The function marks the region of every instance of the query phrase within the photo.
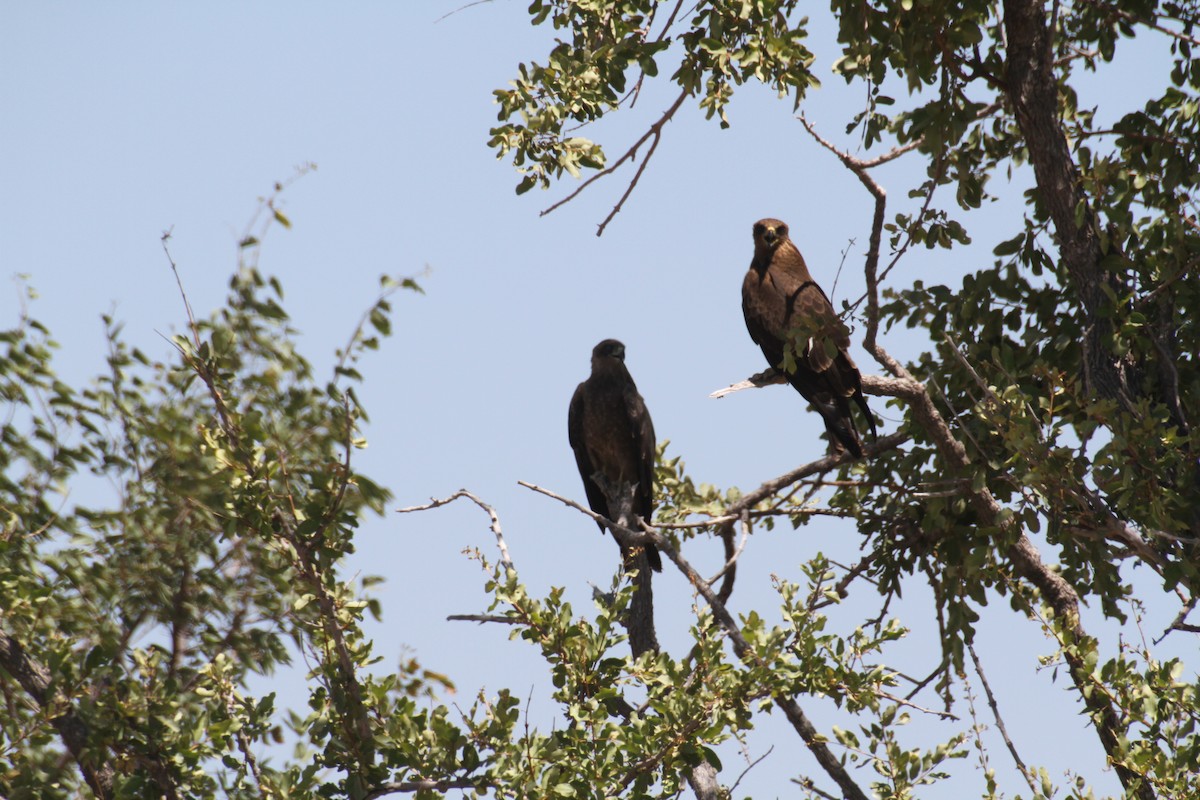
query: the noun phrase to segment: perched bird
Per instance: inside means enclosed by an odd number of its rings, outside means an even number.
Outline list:
[[[611,507],[604,489],[596,480],[597,474],[611,492],[625,491],[624,485],[633,485],[632,511],[649,523],[653,509],[653,488],[655,453],[655,434],[649,413],[624,362],[625,348],[620,341],[605,339],[592,350],[590,377],[576,388],[570,403],[568,421],[569,439],[592,511],[616,522],[619,512],[615,506]],[[654,544],[646,544],[645,551],[653,571],[662,571],[661,558]]]
[[[801,254],[788,235],[788,226],[780,220],[769,218],[757,221],[753,226],[754,256],[742,285],[742,302],[745,321],[751,337],[760,347],[771,367],[783,371],[790,383],[822,416],[834,448],[847,450],[858,458],[863,455],[860,436],[852,417],[849,400],[853,399],[865,415],[871,434],[875,437],[875,423],[862,391],[860,373],[848,353],[850,342],[848,330],[838,317],[827,296],[814,281]]]

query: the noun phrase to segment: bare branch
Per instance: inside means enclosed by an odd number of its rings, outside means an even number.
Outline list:
[[[484,502],[474,494],[465,489],[461,489],[452,495],[443,499],[432,499],[428,504],[397,509],[397,513],[408,513],[433,509],[450,503],[457,499],[464,497],[472,501],[489,515],[491,522],[491,528],[496,538],[498,548],[501,554],[501,563],[508,569],[516,569],[510,557],[506,543],[502,533],[499,518],[493,507]]]
[[[828,800],[842,800],[833,795],[818,788],[810,777],[793,778],[793,782],[810,792]]]
[[[763,755],[749,763],[732,785],[729,790],[729,796],[732,797],[734,792],[741,781],[751,770],[773,753],[774,745],[772,745]]]
[[[958,721],[959,717],[949,712],[934,710],[916,704],[907,699],[898,697],[881,690],[873,690],[875,695],[904,707],[908,707],[926,714],[936,716],[940,718],[954,721]],[[842,688],[849,691],[850,687],[842,685]]]
[[[751,508],[782,489],[812,475],[823,473],[856,459],[848,453],[827,456],[800,466],[791,471],[766,482],[756,489],[744,495],[725,511],[736,520],[742,510]],[[864,445],[865,455],[872,456],[893,449],[909,440],[910,436],[906,433],[898,432],[880,438],[874,442]],[[865,387],[869,376],[863,376]]]
[[[649,139],[653,138],[653,142],[628,187],[612,210],[599,226],[597,236],[601,235],[608,224],[621,209],[624,203],[632,192],[645,169],[661,138],[662,130],[665,125],[676,113],[690,93],[686,88],[657,121],[618,159],[610,166],[591,176],[566,197],[556,202],[541,212],[539,216],[545,216],[572,200],[594,182],[616,171],[624,162],[636,160],[638,149]]]
[[[498,615],[474,614],[459,614],[446,616],[448,621],[472,621],[482,623],[521,624],[521,620]]]
[[[751,376],[747,379],[710,393],[709,397],[718,399],[732,393],[751,388],[760,388],[771,385],[787,384],[788,380],[786,375],[772,367]]]
[[[1196,606],[1199,598],[1192,596],[1181,609],[1171,624],[1167,627],[1159,638],[1152,643],[1157,646],[1172,631],[1177,630],[1185,632],[1200,633],[1200,627],[1186,623],[1187,617]]]
[[[1008,733],[1001,717],[996,699],[982,669],[981,663],[972,645],[968,645],[968,650],[980,679],[999,731],[1013,759],[1016,766],[1031,789],[1035,797],[1039,794],[1039,790],[1035,782],[1033,774],[1025,764],[1019,755]]]
[[[737,561],[747,544],[750,531],[748,510],[743,510],[742,514],[738,517],[731,518],[729,517],[723,518],[731,522],[736,518],[740,523],[742,534],[736,549],[731,556],[728,557],[725,563],[722,567],[713,577],[708,580],[710,586],[736,566]]]
[[[472,7],[492,2],[492,0],[473,0],[473,2],[469,2],[444,14],[435,20],[433,24],[437,24],[448,18]]]
[[[576,502],[542,487],[522,480],[517,480],[519,485],[556,500],[583,513],[613,531],[620,531],[623,538],[627,539],[629,545],[644,545],[654,543],[658,540],[649,533],[631,528],[609,519]]]
[[[920,147],[924,142],[923,136],[905,144],[894,148],[876,158],[867,160],[859,159],[840,150],[830,142],[819,135],[808,121],[804,114],[797,117],[808,133],[820,144],[831,152],[835,154],[845,163],[853,169],[867,170],[889,162]]]

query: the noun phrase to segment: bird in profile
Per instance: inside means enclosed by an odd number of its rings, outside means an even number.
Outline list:
[[[610,504],[608,494],[633,490],[631,511],[649,524],[653,510],[653,490],[655,451],[655,434],[649,413],[624,362],[625,346],[617,340],[607,339],[594,346],[591,358],[591,373],[587,380],[579,384],[571,399],[568,418],[569,439],[592,511],[615,522],[619,521],[619,508],[616,502]],[[662,571],[661,558],[654,544],[646,544],[645,552],[653,571]]]
[[[742,285],[742,303],[745,321],[751,337],[760,347],[770,366],[781,371],[792,385],[822,416],[834,451],[847,450],[857,458],[863,455],[861,439],[851,413],[850,399],[862,410],[874,438],[875,423],[862,391],[861,376],[848,351],[850,344],[849,331],[838,317],[829,299],[813,279],[800,252],[789,237],[788,226],[780,220],[766,217],[753,226],[754,256]]]

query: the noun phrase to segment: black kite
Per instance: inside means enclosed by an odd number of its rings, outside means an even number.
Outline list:
[[[632,510],[649,524],[653,510],[653,489],[655,454],[655,434],[649,413],[624,362],[625,348],[621,342],[608,338],[596,345],[592,352],[590,377],[576,388],[570,404],[568,423],[569,440],[584,484],[590,508],[596,513],[618,523],[617,509],[610,509],[607,495],[594,478],[598,473],[612,491],[624,491],[624,485],[634,485]],[[644,550],[654,571],[662,571],[661,558],[655,546],[649,543]]]
[[[850,342],[848,329],[838,317],[829,299],[813,279],[800,252],[788,236],[788,226],[779,220],[768,218],[756,222],[753,229],[754,256],[742,286],[743,311],[748,330],[771,366],[785,373],[789,382],[821,415],[835,449],[845,449],[857,457],[863,456],[861,440],[851,414],[850,398],[860,407],[874,437],[875,423],[862,391],[860,373],[848,353]]]

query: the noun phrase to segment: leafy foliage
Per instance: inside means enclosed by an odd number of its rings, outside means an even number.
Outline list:
[[[1200,509],[1200,444],[1196,430],[1200,341],[1194,310],[1200,293],[1200,231],[1196,219],[1200,69],[1194,60],[1196,11],[1190,4],[1093,1],[1046,5],[1025,0],[870,3],[833,1],[839,51],[834,73],[865,89],[866,103],[844,128],[863,148],[892,148],[867,161],[822,140],[869,190],[862,215],[873,227],[865,299],[866,347],[889,376],[873,383],[903,414],[901,446],[884,449],[835,480],[772,481],[753,494],[692,485],[677,459],[663,462],[661,522],[680,534],[680,547],[705,533],[723,537],[730,556],[734,525],[787,518],[801,526],[817,511],[855,517],[865,542],[863,563],[846,571],[832,597],[844,597],[869,575],[885,598],[897,596],[914,578],[933,586],[945,660],[937,688],[949,705],[955,676],[965,673],[980,609],[997,595],[1059,640],[1065,669],[1130,797],[1186,796],[1197,791],[1187,760],[1170,754],[1192,747],[1191,739],[1163,742],[1159,730],[1192,731],[1192,712],[1165,699],[1191,690],[1157,666],[1150,648],[1139,653],[1144,670],[1124,655],[1097,668],[1103,645],[1082,629],[1079,606],[1088,603],[1119,625],[1137,619],[1141,601],[1128,586],[1132,564],[1153,569],[1165,600],[1174,592],[1185,604],[1175,628],[1194,631],[1184,620],[1195,603]],[[683,96],[728,124],[722,112],[735,87],[760,82],[801,105],[807,90],[818,85],[805,44],[810,24],[796,3],[707,0],[690,5],[566,1],[533,4],[534,19],[571,32],[575,46],[555,49],[555,67],[570,75],[585,62],[576,55],[621,43],[630,56],[610,63],[610,95],[577,114],[576,94],[553,75],[523,68],[517,90],[499,92],[502,125],[492,131],[498,156],[512,156],[525,188],[561,177],[544,157],[563,150],[562,124],[542,126],[535,150],[513,121],[544,109],[523,98],[551,99],[558,120],[585,123],[626,108],[619,91],[668,74]],[[992,248],[991,264],[975,264],[956,286],[904,279],[905,257],[915,245],[951,249],[971,245],[1000,175],[1029,180],[1025,213]],[[1169,49],[1170,73],[1148,78],[1141,107],[1081,107],[1077,86],[1079,72],[1103,70],[1132,47]],[[889,214],[871,169],[899,158],[923,160],[924,179],[908,188],[909,206]],[[856,753],[889,753],[905,772],[939,780],[933,761],[904,757],[879,730],[868,746],[843,731],[836,735]],[[897,358],[879,347],[876,332],[900,325],[927,333],[929,350]],[[1036,795],[1056,790],[1034,767],[1024,773]],[[608,164],[601,144],[588,142],[593,170]],[[638,53],[655,57],[657,70],[643,69]]]
[[[637,589],[618,579],[587,615],[571,609],[561,588],[533,598],[508,559],[482,565],[492,613],[545,659],[564,723],[545,733],[523,722],[518,699],[505,689],[453,713],[435,698],[450,681],[410,660],[384,673],[361,624],[381,611],[369,587],[339,574],[363,515],[382,512],[391,493],[352,465],[366,416],[353,390],[359,356],[390,334],[391,295],[416,283],[387,281],[325,381],[296,349],[280,284],[255,269],[262,233],[247,236],[225,306],[173,338],[174,357],[159,361],[124,343],[118,322],[108,318],[108,369],[84,390],[56,378],[51,334],[30,316],[0,335],[0,393],[7,407],[0,433],[0,681],[0,793],[8,797],[378,797],[390,794],[538,797],[673,797],[770,712],[784,715],[826,775],[795,778],[810,796],[909,798],[952,779],[951,763],[978,749],[985,797],[1011,796],[989,764],[982,722],[957,719],[972,666],[1002,727],[973,646],[981,609],[999,597],[1049,638],[1044,662],[1074,695],[1129,798],[1197,796],[1195,670],[1131,633],[1146,601],[1180,598],[1179,636],[1196,601],[1200,495],[1200,444],[1196,430],[1200,233],[1196,217],[1199,69],[1193,57],[1195,8],[1183,4],[1089,0],[1046,7],[1031,0],[835,3],[840,78],[865,89],[863,108],[842,124],[866,148],[892,148],[869,162],[827,144],[874,198],[863,206],[873,232],[862,313],[866,347],[884,374],[867,381],[904,419],[860,464],[830,456],[748,492],[695,483],[679,458],[660,453],[656,542],[700,594],[687,654],[624,652]],[[495,93],[501,111],[490,145],[519,170],[518,192],[614,167],[602,147],[573,130],[628,106],[646,81],[670,81],[680,98],[649,131],[654,134],[689,99],[722,126],[733,91],[758,82],[799,107],[816,86],[806,18],[797,0],[701,0],[691,6],[635,0],[533,0],[529,15],[561,36],[543,63],[522,64],[511,87]],[[862,560],[844,567],[819,554],[801,567],[801,579],[775,578],[779,611],[728,612],[741,536],[826,515],[853,518],[862,538]],[[977,221],[1004,174],[1030,179],[1024,212],[955,286],[904,278],[905,258],[915,245],[956,250],[982,238]],[[1080,108],[1076,73],[1105,68],[1138,37],[1155,35],[1171,54],[1162,89],[1134,110]],[[908,630],[885,611],[914,582],[932,587],[942,664],[921,682],[887,665]],[[274,694],[251,691],[253,675],[270,675],[300,654],[309,667],[307,708],[283,709]],[[889,214],[871,169],[901,157],[923,165],[906,207]],[[1091,795],[1083,778],[1060,788],[1045,767],[1024,764],[1005,738],[1032,797]],[[929,347],[897,358],[878,344],[877,332],[896,325],[925,332]],[[720,540],[728,563],[712,583],[697,576],[686,556]],[[879,615],[845,625],[831,610],[849,596],[883,596]],[[1101,641],[1084,627],[1084,605],[1123,633],[1117,641]],[[842,723],[817,731],[800,705],[831,704]],[[1155,597],[1137,596],[1128,581],[1133,565],[1153,576]],[[261,755],[287,737],[300,743],[295,756],[277,761]],[[933,738],[907,727],[914,714],[937,719]],[[269,200],[265,224],[292,224]]]

